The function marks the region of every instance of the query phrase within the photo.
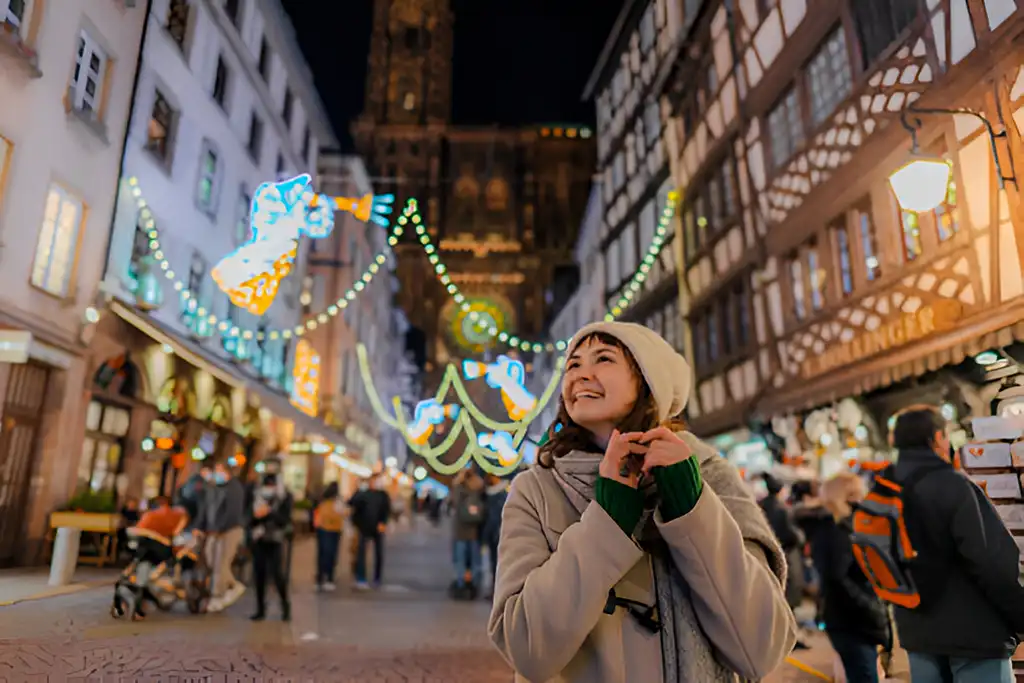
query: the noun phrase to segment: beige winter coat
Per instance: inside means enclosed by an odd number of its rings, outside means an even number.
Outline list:
[[[663,679],[660,635],[648,632],[621,608],[610,615],[603,613],[608,593],[613,586],[619,597],[655,604],[650,559],[598,504],[592,502],[580,516],[549,470],[534,467],[515,478],[503,514],[494,604],[488,628],[492,640],[517,673],[516,680],[539,683],[660,683]],[[748,679],[758,679],[770,673],[789,652],[795,639],[795,625],[777,576],[771,572],[762,548],[748,541],[704,475],[705,486],[696,507],[685,516],[664,524],[656,513],[657,528],[671,550],[671,557],[691,591],[694,611],[719,660]],[[717,456],[706,447],[699,454],[703,473]]]

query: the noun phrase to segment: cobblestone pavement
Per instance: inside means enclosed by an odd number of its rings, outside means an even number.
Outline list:
[[[446,534],[423,523],[416,532],[398,532],[388,541],[384,589],[360,594],[343,587],[333,594],[316,594],[312,586],[313,549],[311,542],[298,543],[293,561],[293,620],[289,625],[278,621],[272,593],[268,622],[252,623],[246,618],[253,608],[251,594],[223,613],[193,617],[180,608],[170,613],[156,613],[143,622],[115,621],[108,615],[112,589],[103,588],[0,608],[0,683],[102,682],[317,683],[512,683],[512,673],[489,644],[484,630],[489,606],[486,602],[454,603],[444,593],[450,578],[450,546]],[[786,666],[765,683],[792,683],[821,680]],[[348,586],[347,559],[342,558],[339,584]],[[809,656],[798,657],[814,666]]]

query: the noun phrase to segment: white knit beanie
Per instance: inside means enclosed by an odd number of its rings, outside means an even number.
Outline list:
[[[678,416],[687,404],[692,386],[692,370],[688,363],[669,343],[653,330],[635,323],[615,322],[595,322],[585,326],[574,335],[570,352],[575,349],[580,341],[595,333],[602,333],[618,339],[632,354],[652,394],[658,409],[659,422]]]

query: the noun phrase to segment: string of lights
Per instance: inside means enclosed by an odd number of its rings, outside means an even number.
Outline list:
[[[539,353],[543,351],[562,351],[566,349],[570,340],[566,339],[545,342],[525,340],[494,325],[472,308],[472,303],[453,281],[434,244],[419,213],[417,201],[411,198],[397,221],[399,228],[411,222],[422,246],[441,283],[477,329],[486,333],[512,348]],[[641,264],[627,283],[620,291],[620,298],[605,316],[605,321],[612,321],[621,316],[641,290],[646,279],[666,242],[672,220],[675,216],[679,193],[671,190],[666,199],[666,203],[659,218],[654,235]]]
[[[399,431],[412,451],[424,459],[430,467],[440,474],[447,475],[460,471],[472,459],[487,472],[502,476],[513,471],[522,459],[521,447],[531,423],[544,409],[560,385],[560,373],[565,361],[564,357],[559,358],[550,380],[533,408],[522,419],[511,422],[500,422],[488,417],[473,402],[463,384],[457,368],[451,364],[447,365],[442,381],[433,400],[439,404],[452,389],[461,402],[460,409],[453,419],[451,430],[437,447],[410,438],[409,424],[399,397],[392,398],[392,412],[386,409],[374,382],[366,348],[360,343],[357,347],[357,357],[361,374],[372,408],[384,424]],[[511,433],[511,447],[520,455],[516,459],[510,459],[484,445],[474,425],[473,420],[495,433]],[[457,459],[448,465],[440,460],[455,444],[463,433],[467,438],[466,445]],[[491,458],[498,458],[499,464],[495,464]]]

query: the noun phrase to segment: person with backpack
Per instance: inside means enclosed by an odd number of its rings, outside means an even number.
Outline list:
[[[483,478],[471,467],[460,472],[453,481],[451,497],[451,504],[454,511],[453,527],[454,547],[453,557],[455,568],[455,590],[457,594],[467,588],[480,589],[482,577],[481,537],[486,514],[484,495],[485,484]],[[471,584],[467,585],[467,567],[471,577]]]
[[[821,488],[821,502],[830,515],[816,523],[810,540],[815,567],[819,574],[822,603],[820,617],[827,635],[843,666],[847,683],[879,683],[879,645],[891,650],[892,633],[887,607],[875,593],[871,584],[855,561],[851,541],[851,526],[854,509],[866,495],[863,481],[853,472],[841,472],[825,482]]]
[[[1024,588],[1020,583],[1020,550],[983,490],[955,469],[946,421],[935,407],[918,405],[899,413],[892,432],[892,445],[898,452],[898,462],[877,476],[869,494],[854,514],[852,538],[855,556],[879,597],[892,603],[901,646],[908,652],[913,683],[1014,683],[1011,659],[1024,629]]]

